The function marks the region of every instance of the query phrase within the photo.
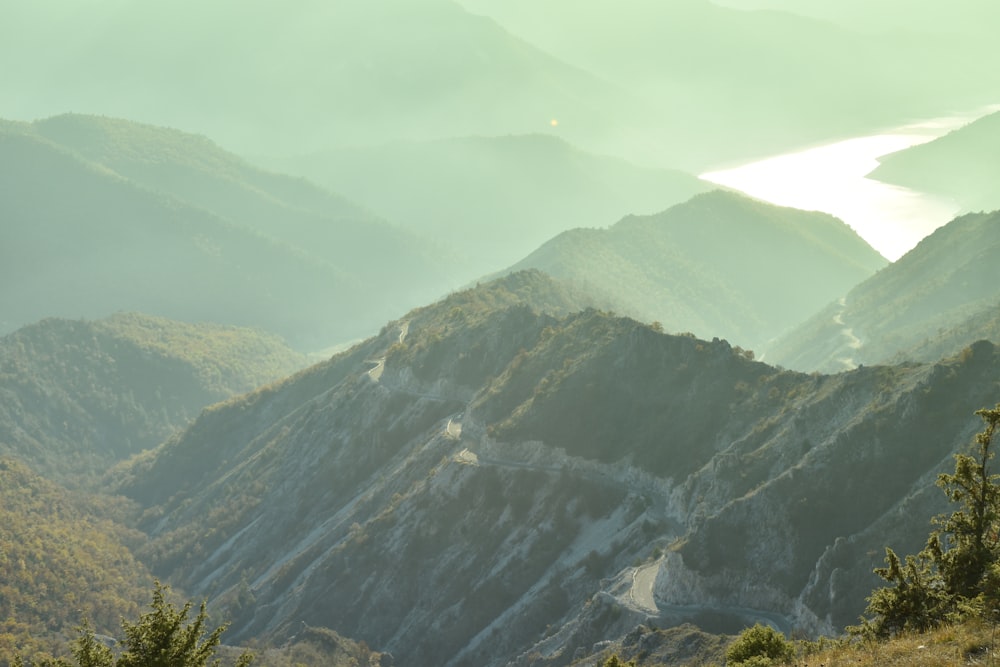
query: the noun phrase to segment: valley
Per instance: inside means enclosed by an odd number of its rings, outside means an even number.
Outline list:
[[[0,667],[164,667],[163,655],[136,657],[150,607],[204,603],[208,661],[186,660],[173,622],[168,667],[245,667],[247,650],[261,667],[764,667],[781,657],[734,658],[754,632],[768,633],[801,664],[869,665],[895,654],[884,642],[897,634],[914,647],[892,664],[963,665],[988,663],[1000,560],[1000,502],[990,455],[1000,397],[1000,226],[996,47],[986,0],[794,2],[783,0],[598,0],[586,5],[560,0],[363,0],[151,5],[41,0],[12,9],[0,23],[0,63],[11,65],[0,93]],[[981,519],[971,543],[958,512],[961,505]]]

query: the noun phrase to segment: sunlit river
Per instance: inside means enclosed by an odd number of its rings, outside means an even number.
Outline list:
[[[959,210],[957,203],[949,199],[865,178],[877,166],[879,157],[934,139],[1000,107],[991,108],[909,124],[880,134],[858,137],[771,157],[740,166],[703,173],[702,179],[737,189],[757,198],[779,205],[826,212],[838,217],[855,229],[866,241],[893,262],[911,249],[923,238],[953,218]]]

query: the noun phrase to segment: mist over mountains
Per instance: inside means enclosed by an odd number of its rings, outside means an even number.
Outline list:
[[[539,268],[552,276],[588,286],[595,294],[604,294],[618,311],[649,321],[658,321],[670,332],[690,331],[702,337],[722,336],[756,350],[769,347],[771,340],[815,311],[816,305],[832,299],[886,265],[886,260],[839,220],[826,215],[773,206],[736,194],[717,191],[693,198],[654,216],[629,216],[606,230],[574,230],[558,235],[512,268]]]
[[[212,321],[271,329],[309,350],[369,332],[390,313],[437,292],[449,283],[447,267],[434,261],[433,245],[392,226],[339,197],[306,182],[257,169],[205,139],[172,130],[98,117],[63,116],[32,124],[6,122],[0,129],[1,210],[6,222],[2,275],[3,325],[8,330],[49,315],[101,317],[117,310],[132,309],[189,321]]]
[[[1000,207],[1000,199],[996,186],[1000,173],[1000,112],[996,112],[979,119],[934,141],[884,157],[870,176],[879,180],[946,195],[958,201],[965,211],[990,211]]]
[[[710,185],[682,171],[641,167],[617,158],[584,152],[556,136],[533,134],[492,137],[465,137],[426,142],[388,143],[372,147],[356,147],[276,161],[276,165],[337,189],[411,231],[430,235],[456,251],[456,260],[477,276],[517,261],[556,234],[572,227],[603,227],[629,213],[656,213],[708,189]]]
[[[819,369],[829,372],[864,364],[909,360],[931,361],[957,353],[972,341],[979,339],[998,340],[998,283],[997,266],[993,259],[1000,248],[1000,216],[995,212],[961,216],[930,235],[904,257],[858,285],[836,302],[831,304],[775,344],[774,362],[805,370]]]
[[[450,0],[147,4],[42,0],[9,9],[0,29],[0,184],[0,666],[72,653],[68,642],[84,617],[109,646],[144,608],[153,578],[171,584],[175,601],[207,599],[212,622],[226,623],[224,666],[250,645],[262,667],[377,665],[603,667],[612,652],[643,667],[720,663],[734,634],[758,622],[795,637],[838,636],[863,610],[885,547],[915,552],[947,500],[934,485],[981,426],[974,410],[1000,402],[1000,223],[995,196],[995,113],[919,147],[882,157],[871,178],[957,199],[964,212],[890,263],[852,227],[827,214],[785,208],[708,185],[696,173],[859,135],[869,136],[998,103],[994,8],[984,2],[792,2],[765,0],[592,3]]]

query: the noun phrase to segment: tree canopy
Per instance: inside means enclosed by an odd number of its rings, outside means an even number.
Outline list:
[[[188,620],[193,605],[189,601],[179,610],[166,599],[167,587],[156,581],[150,611],[141,615],[137,622],[121,621],[124,638],[121,642],[122,650],[117,651],[114,643],[110,646],[93,632],[88,623],[84,622],[73,648],[74,663],[62,658],[48,659],[26,663],[20,658],[15,659],[14,667],[208,667],[216,667],[221,663],[214,656],[226,626],[222,625],[209,632],[206,603],[202,602],[197,615],[192,621]],[[245,653],[237,660],[236,667],[246,667],[254,660],[251,654]]]
[[[932,521],[937,528],[930,533],[927,544],[921,552],[901,559],[891,548],[886,547],[886,567],[875,569],[876,573],[892,585],[875,590],[868,599],[867,618],[862,617],[862,624],[850,629],[857,633],[886,637],[907,630],[925,631],[942,622],[970,613],[1000,610],[1000,475],[993,473],[990,464],[996,453],[991,449],[996,431],[1000,424],[1000,402],[995,408],[976,411],[985,424],[984,430],[976,435],[974,452],[955,454],[955,472],[939,474],[937,484],[951,501],[960,505],[951,515],[937,517]]]

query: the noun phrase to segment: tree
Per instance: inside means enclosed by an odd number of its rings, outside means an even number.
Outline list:
[[[986,428],[975,437],[977,448],[974,455],[956,454],[955,473],[939,475],[937,483],[952,502],[960,503],[961,507],[946,518],[940,517],[934,521],[943,528],[932,533],[929,547],[948,590],[954,594],[969,598],[974,597],[981,591],[981,585],[988,568],[997,559],[998,539],[998,514],[1000,510],[1000,486],[997,482],[1000,476],[990,472],[989,464],[994,455],[991,446],[995,431],[1000,420],[1000,403],[994,410],[984,409],[975,412],[986,422]]]
[[[783,634],[768,626],[757,623],[753,627],[745,629],[739,636],[735,642],[728,647],[726,654],[726,664],[732,667],[765,667],[770,665],[785,664],[790,663],[794,655],[794,646],[785,638]]]
[[[1000,607],[1000,506],[1000,476],[991,472],[990,463],[994,456],[991,446],[1000,421],[1000,403],[993,409],[983,409],[976,412],[985,422],[985,429],[976,435],[974,451],[970,454],[955,454],[955,472],[940,474],[936,483],[951,501],[961,505],[951,515],[936,517],[932,522],[940,528],[931,532],[926,547],[916,556],[906,556],[905,565],[891,549],[886,549],[886,566],[874,572],[893,586],[876,589],[869,598],[866,613],[870,618],[862,617],[862,624],[848,629],[853,633],[886,637],[908,629],[924,631],[950,617],[986,607],[993,609]]]
[[[110,648],[100,641],[86,622],[81,626],[80,635],[74,643],[73,654],[77,667],[218,667],[221,661],[213,659],[226,625],[220,626],[208,633],[206,626],[208,620],[205,601],[201,604],[197,616],[189,623],[188,618],[193,604],[188,601],[180,611],[165,599],[167,588],[157,581],[154,588],[150,612],[141,615],[135,624],[122,619],[124,638],[122,642],[124,649],[116,656]],[[35,662],[35,667],[75,667],[72,663],[64,659]],[[245,653],[237,660],[236,667],[246,667],[253,661],[253,655]],[[25,663],[18,657],[14,663],[14,667],[27,667]]]

